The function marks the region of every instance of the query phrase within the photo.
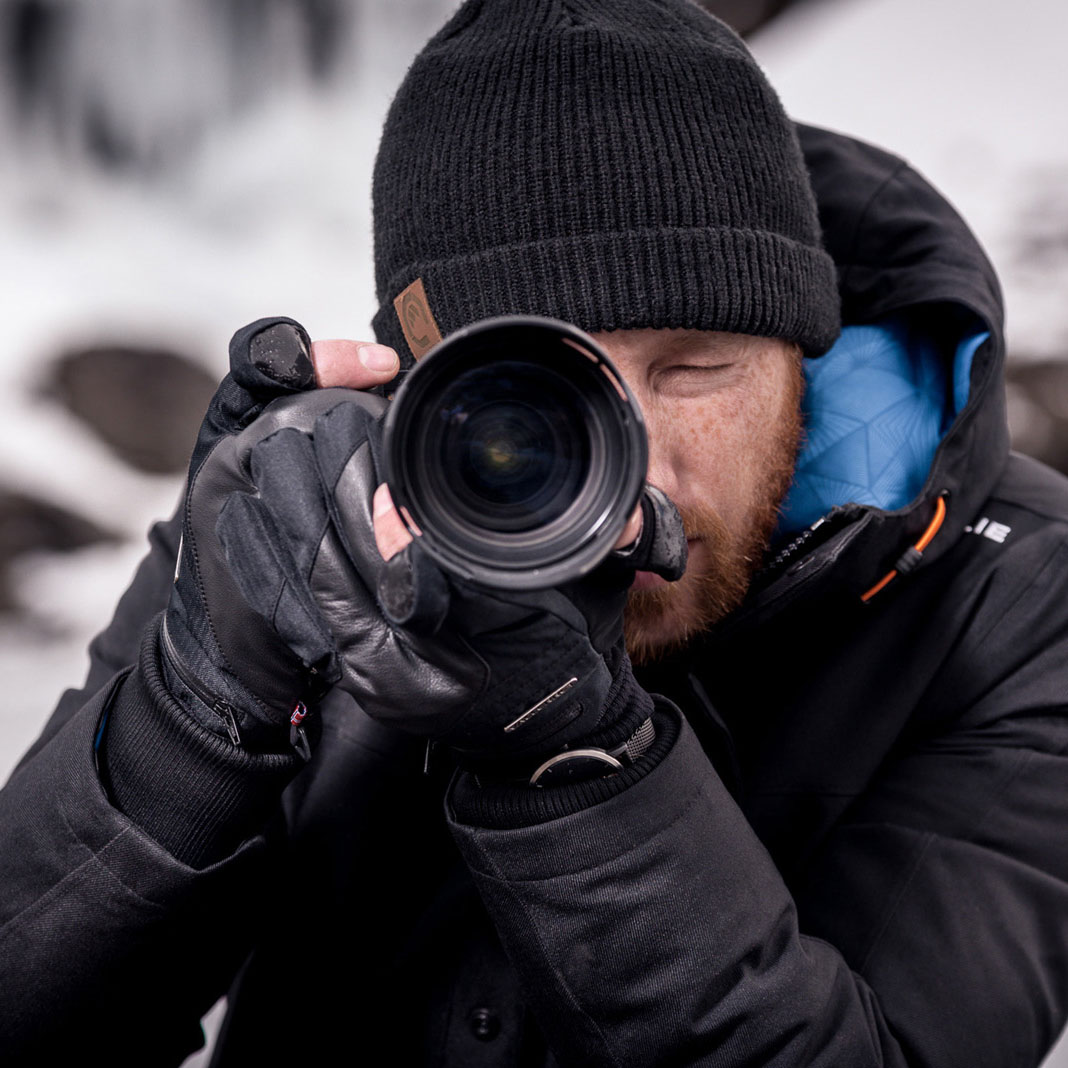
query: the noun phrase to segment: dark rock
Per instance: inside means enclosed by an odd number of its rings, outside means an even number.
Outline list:
[[[92,521],[51,502],[10,489],[0,488],[0,612],[9,612],[19,607],[11,585],[9,570],[11,563],[22,553],[41,550],[68,551],[102,543],[114,543],[121,540],[117,534],[102,528]]]
[[[169,350],[116,345],[75,350],[55,360],[42,391],[62,404],[126,462],[138,470],[154,474],[170,474],[185,470],[199,426],[217,383],[207,371],[189,359]]]

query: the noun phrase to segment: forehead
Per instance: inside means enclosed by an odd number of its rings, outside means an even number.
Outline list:
[[[641,328],[597,332],[591,336],[612,355],[647,361],[682,358],[697,355],[712,357],[737,359],[770,346],[778,347],[784,344],[781,340],[727,332],[676,328]]]

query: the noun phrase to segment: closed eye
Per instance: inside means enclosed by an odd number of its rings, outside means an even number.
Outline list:
[[[734,364],[728,363],[711,365],[701,364],[684,364],[674,365],[664,370],[669,373],[676,372],[722,372],[730,369]]]
[[[676,364],[657,370],[654,374],[654,388],[661,393],[669,393],[673,395],[689,395],[717,389],[730,384],[737,378],[740,368],[737,362],[716,364]]]

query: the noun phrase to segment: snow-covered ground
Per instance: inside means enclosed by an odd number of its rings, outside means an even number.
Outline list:
[[[317,336],[367,336],[374,306],[370,256],[370,173],[384,109],[412,53],[451,5],[450,0],[424,0],[419,4],[362,4],[342,77],[328,95],[291,80],[262,106],[220,129],[164,181],[109,180],[68,158],[59,165],[44,147],[21,158],[8,147],[0,164],[0,273],[5,339],[0,355],[0,483],[53,499],[126,536],[122,546],[23,558],[18,589],[31,613],[0,623],[0,672],[12,697],[0,709],[0,781],[35,735],[61,689],[80,682],[88,637],[104,624],[138,557],[147,524],[171,511],[179,480],[139,475],[120,464],[86,429],[34,392],[44,363],[68,345],[104,340],[170,341],[222,375],[228,336],[240,324],[265,314],[291,314]],[[754,50],[794,116],[860,135],[904,154],[948,194],[979,232],[1006,282],[1011,349],[1022,357],[1058,356],[1068,351],[1068,128],[1061,105],[1068,97],[1068,71],[1061,54],[1068,37],[1068,10],[1062,0],[1027,0],[1009,7],[994,0],[812,0],[782,17],[753,41]],[[1052,1056],[1046,1068],[1068,1068],[1068,1045]]]

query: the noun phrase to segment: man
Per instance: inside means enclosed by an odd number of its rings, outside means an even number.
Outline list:
[[[5,886],[0,948],[7,1059],[35,1063],[105,1047],[109,1063],[176,1063],[198,1043],[197,1018],[230,988],[218,1063],[717,1065],[1036,1065],[1058,1034],[1068,1003],[1066,486],[1059,476],[1008,451],[1001,388],[1001,309],[993,272],[960,219],[904,162],[822,130],[794,129],[739,40],[684,0],[469,0],[413,64],[387,121],[375,176],[379,348],[336,343],[314,346],[291,320],[261,321],[234,336],[232,372],[204,421],[182,516],[156,529],[152,550],[95,648],[88,686],[64,701],[0,797]],[[392,378],[393,349],[407,365],[438,333],[509,311],[555,315],[592,332],[622,369],[650,424],[650,493],[617,553],[585,583],[523,599],[441,582],[377,485],[377,428],[361,406],[307,390],[315,381],[365,388]],[[531,787],[536,762],[586,746],[614,755],[613,773]],[[682,512],[691,564],[678,584],[659,580],[680,537],[667,498]],[[628,569],[638,569],[625,620],[634,668],[617,638]],[[406,626],[413,601],[440,613],[441,627]],[[804,444],[798,456],[799,351],[805,355]],[[509,734],[515,708],[540,711]]]

